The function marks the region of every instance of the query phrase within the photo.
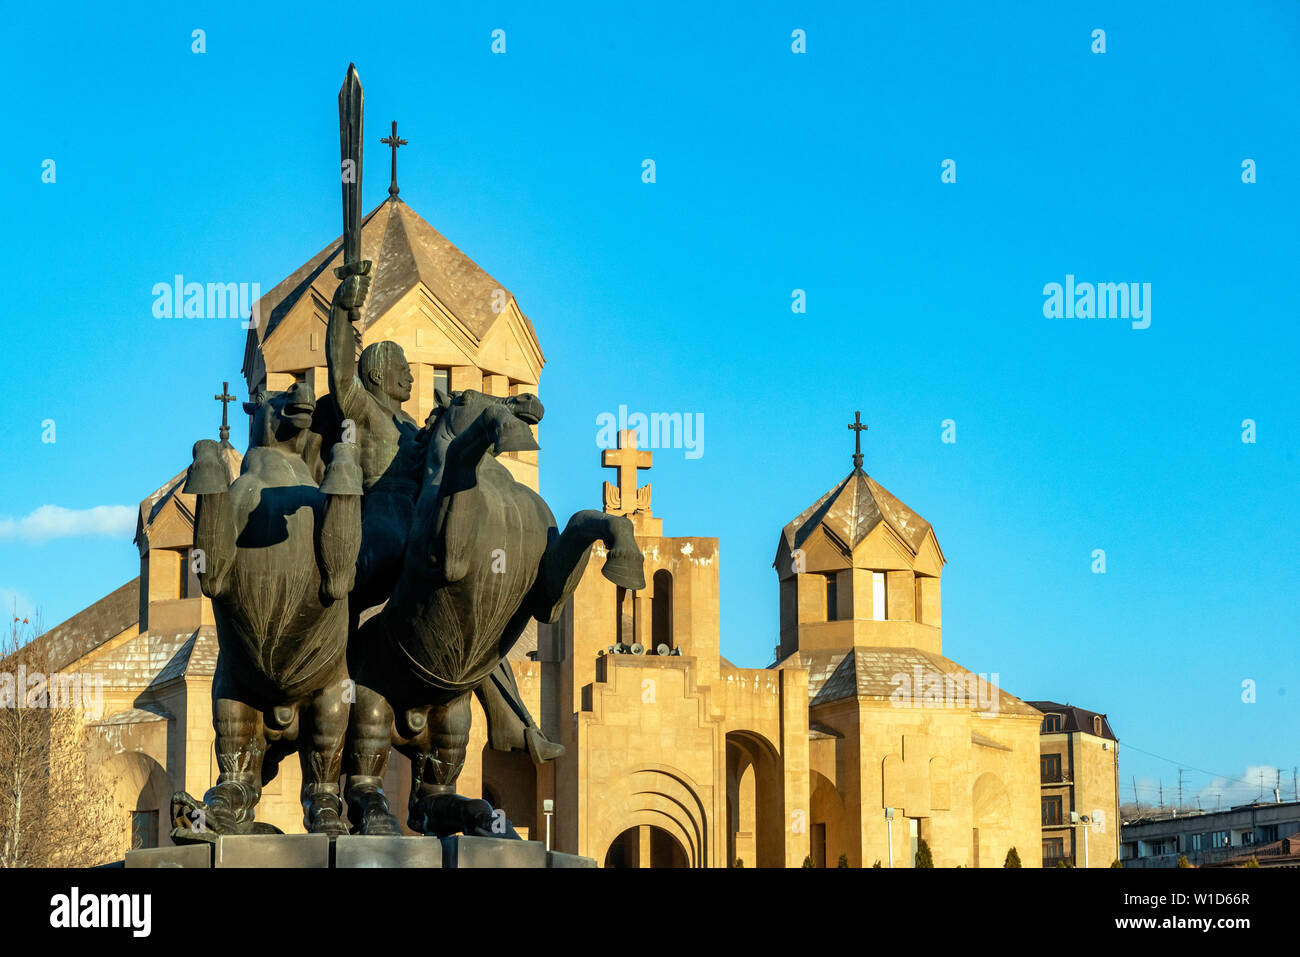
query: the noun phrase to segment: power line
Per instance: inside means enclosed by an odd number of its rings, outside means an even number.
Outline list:
[[[1252,782],[1200,768],[1141,749],[1130,743],[1125,742],[1123,746],[1174,765],[1185,767],[1186,769],[1209,775],[1215,778],[1220,778],[1228,782],[1244,784],[1253,788],[1257,782]]]

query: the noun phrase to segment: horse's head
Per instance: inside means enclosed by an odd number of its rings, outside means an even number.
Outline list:
[[[294,383],[288,390],[270,393],[260,389],[250,402],[244,403],[244,410],[253,416],[250,432],[250,447],[281,448],[296,454],[301,453],[306,443],[316,406],[316,397],[311,386],[302,381]]]
[[[544,407],[536,395],[526,394],[504,397],[492,396],[476,390],[464,390],[447,395],[438,390],[435,394],[435,409],[430,419],[451,438],[463,433],[487,413],[502,423],[493,452],[497,454],[501,452],[531,450],[538,448],[529,427],[538,424],[544,415]],[[508,412],[510,417],[503,420],[498,409]]]

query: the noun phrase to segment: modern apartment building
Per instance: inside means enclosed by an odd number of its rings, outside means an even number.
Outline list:
[[[1109,867],[1120,854],[1120,828],[1118,774],[1118,741],[1105,715],[1054,701],[1032,701],[1027,703],[1044,713],[1040,734],[1040,776],[1043,867],[1054,867],[1063,862],[1074,867]]]

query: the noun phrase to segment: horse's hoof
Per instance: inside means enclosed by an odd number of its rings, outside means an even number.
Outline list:
[[[324,807],[316,810],[312,815],[312,822],[309,832],[314,834],[321,833],[325,834],[332,838],[347,835],[349,830],[345,823],[341,820],[337,810],[332,807]]]
[[[626,589],[635,591],[645,589],[644,558],[638,550],[634,554],[617,548],[610,551],[602,568],[602,573],[608,580]]]
[[[195,495],[220,494],[228,491],[230,485],[229,472],[226,464],[220,453],[220,446],[214,440],[201,440],[193,447],[193,464],[189,467],[182,492]]]
[[[359,831],[364,836],[401,836],[401,829],[396,817],[386,811],[378,810],[366,812]]]

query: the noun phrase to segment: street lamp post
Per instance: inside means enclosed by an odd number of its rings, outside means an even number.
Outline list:
[[[894,868],[893,840],[892,839],[892,823],[894,816],[894,807],[887,807],[885,810],[885,817],[887,825],[888,855],[890,868]]]
[[[1071,812],[1071,824],[1077,829],[1072,831],[1076,836],[1078,833],[1077,827],[1082,827],[1083,831],[1084,863],[1085,870],[1089,867],[1088,836],[1088,829],[1092,822],[1089,815]]]

